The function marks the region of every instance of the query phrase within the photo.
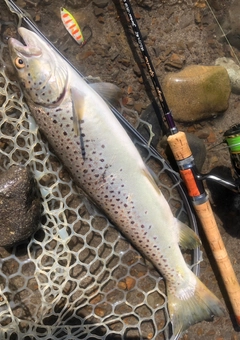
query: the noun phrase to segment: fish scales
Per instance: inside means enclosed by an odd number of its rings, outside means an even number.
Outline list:
[[[104,102],[98,97],[98,110],[105,113],[103,118],[96,111],[95,105],[89,104],[80,123],[82,142],[74,132],[71,108],[72,104],[67,95],[59,108],[46,110],[38,109],[30,103],[31,112],[36,111],[35,118],[37,123],[62,161],[72,174],[76,183],[80,186],[121,230],[124,234],[130,238],[137,247],[144,250],[149,258],[155,262],[158,268],[169,280],[177,274],[174,270],[176,261],[180,260],[185,265],[184,261],[178,246],[175,253],[171,254],[172,237],[176,236],[174,244],[178,242],[173,223],[173,217],[168,204],[158,188],[149,181],[150,175],[137,151],[130,140],[126,132],[115,119],[111,121],[112,114]],[[159,242],[163,240],[163,236],[158,234],[153,226],[158,225],[160,220],[169,230],[172,226],[172,230],[164,235],[164,244],[168,245],[165,249],[161,247],[161,255],[159,259],[156,258],[156,251],[160,251]],[[86,101],[92,102],[91,95],[96,95],[91,88],[86,88],[90,93],[82,94]],[[150,202],[152,208],[148,209],[146,202]],[[85,81],[78,79],[78,84]]]
[[[126,152],[125,145],[129,145],[129,137],[119,124],[114,120],[109,125],[109,116],[105,114],[106,128],[98,130],[101,123],[95,109],[93,111],[89,105],[87,112],[80,122],[82,141],[75,135],[71,115],[71,103],[67,97],[62,103],[61,108],[52,109],[44,111],[39,108],[35,117],[37,123],[46,136],[59,157],[73,175],[75,181],[111,219],[116,225],[129,227],[121,231],[129,235],[133,242],[145,250],[149,258],[156,260],[156,250],[159,251],[159,238],[153,225],[158,225],[161,220],[167,225],[172,225],[172,214],[166,201],[157,187],[153,187],[149,179],[150,175],[135,147],[130,149]],[[165,244],[172,244],[171,235],[176,235],[174,227],[171,234],[165,234]],[[180,248],[176,257],[165,255],[175,263],[180,254]],[[106,104],[100,100],[99,108],[106,111]],[[156,202],[149,212],[146,202]],[[164,266],[167,274],[169,266],[173,272],[174,266],[167,263]],[[160,256],[158,267],[163,272]],[[144,191],[144,196],[142,200],[138,199]],[[32,111],[37,109],[30,104]],[[140,173],[141,182],[136,174]],[[160,205],[164,209],[159,210]],[[177,235],[175,242],[178,242]],[[169,245],[166,249],[171,249]],[[130,182],[131,186],[126,184]],[[154,211],[154,219],[152,215]]]
[[[220,302],[198,279],[191,271],[186,264],[179,247],[179,243],[191,248],[199,244],[198,239],[192,230],[175,219],[166,200],[152,178],[141,157],[128,135],[102,98],[45,42],[32,32],[20,27],[19,31],[25,42],[26,46],[14,39],[9,39],[10,54],[31,111],[40,129],[44,133],[53,149],[57,155],[68,169],[75,181],[86,193],[106,214],[121,231],[155,266],[162,274],[166,280],[168,297],[168,306],[173,327],[174,338],[192,324],[208,318],[212,315],[223,316],[224,308]]]

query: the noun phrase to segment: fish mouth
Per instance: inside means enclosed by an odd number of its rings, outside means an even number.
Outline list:
[[[21,26],[18,30],[18,31],[23,41],[23,43],[22,43],[18,40],[14,38],[10,38],[8,42],[10,49],[12,53],[16,52],[26,57],[37,56],[37,57],[42,55],[42,51],[40,47],[38,46],[41,46],[40,43],[39,37],[33,32],[26,29],[22,27]]]

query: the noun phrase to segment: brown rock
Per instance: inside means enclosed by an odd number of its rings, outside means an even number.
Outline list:
[[[183,67],[185,59],[183,58],[185,57],[178,55],[180,54],[173,53],[167,60],[165,63],[165,68],[168,69],[170,68],[168,67],[178,68],[176,69],[181,69]]]
[[[204,66],[196,65],[194,66],[189,66],[177,73],[169,73],[165,78],[163,82],[163,91],[167,101],[168,105],[172,111],[175,120],[183,122],[193,122],[213,117],[218,113],[225,111],[228,107],[228,102],[231,90],[230,80],[227,72],[222,66]]]

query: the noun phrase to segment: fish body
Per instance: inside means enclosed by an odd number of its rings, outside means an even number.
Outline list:
[[[166,200],[152,178],[141,157],[128,135],[99,94],[94,91],[50,46],[33,32],[20,27],[19,32],[25,42],[26,46],[14,39],[9,39],[10,54],[31,111],[40,129],[44,133],[55,152],[69,171],[75,181],[87,194],[105,213],[129,240],[150,260],[166,279],[168,298],[168,306],[173,327],[174,338],[192,324],[208,318],[213,315],[223,316],[224,308],[220,302],[201,282],[187,266],[180,250],[179,244],[186,248],[193,248],[199,244],[198,238],[192,230],[180,222],[174,217]]]
[[[78,44],[82,45],[84,42],[84,38],[81,30],[77,22],[71,13],[64,8],[62,7],[61,6],[60,11],[61,19],[65,27],[69,33],[74,39]]]

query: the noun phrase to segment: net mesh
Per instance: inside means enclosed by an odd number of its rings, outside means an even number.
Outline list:
[[[0,276],[0,339],[7,339],[121,339],[169,339],[171,332],[164,281],[160,275],[129,243],[97,208],[93,206],[74,184],[62,165],[49,149],[47,141],[43,139],[23,99],[23,95],[17,83],[9,78],[4,67],[4,58],[7,54],[7,45],[0,43],[0,147],[0,170],[5,171],[13,164],[28,166],[36,179],[42,196],[43,213],[39,229],[27,242],[9,249],[0,248],[1,271]],[[158,174],[163,192],[176,216],[194,227],[194,221],[186,206],[183,196],[179,195],[179,179],[169,176],[169,168],[162,158],[155,157],[146,146],[136,142],[147,164]],[[199,259],[191,252],[186,252],[184,255],[188,264],[194,267]]]

